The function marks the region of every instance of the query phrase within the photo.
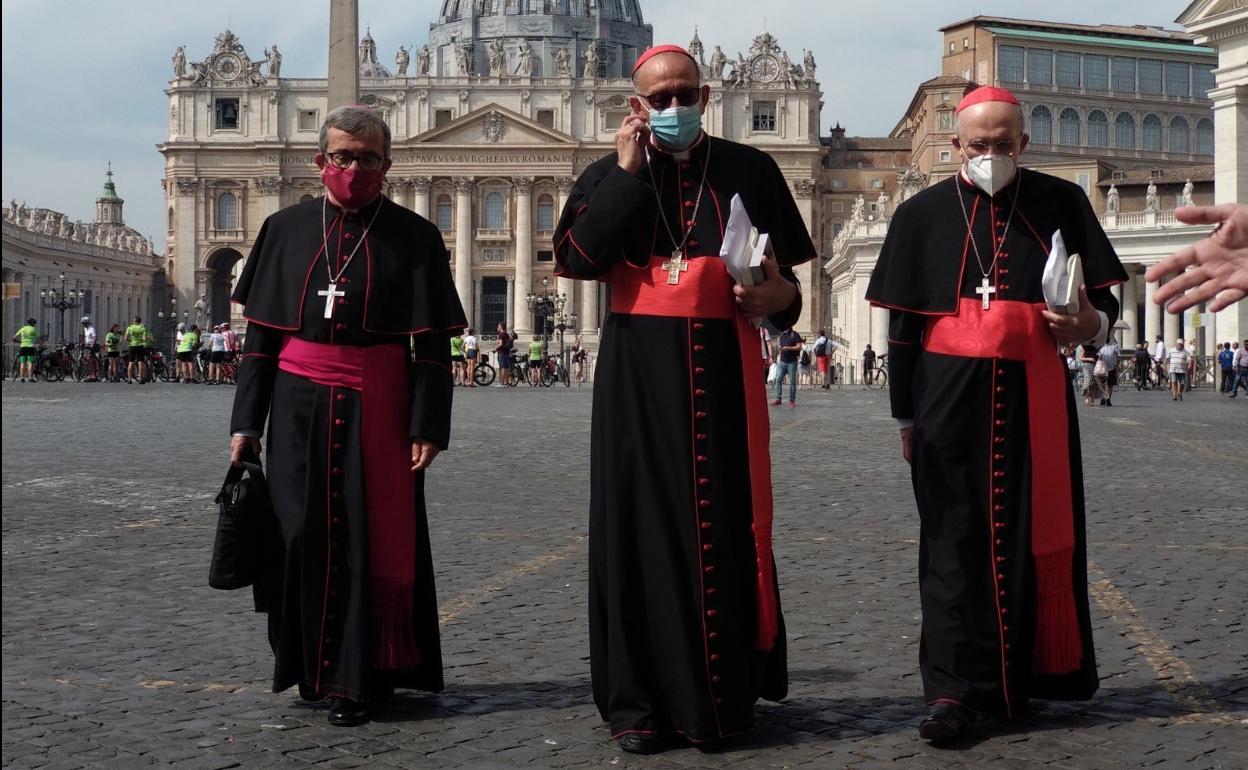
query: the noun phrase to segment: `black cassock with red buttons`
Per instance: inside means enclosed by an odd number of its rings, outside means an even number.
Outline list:
[[[288,336],[314,343],[361,347],[392,345],[411,346],[413,364],[392,385],[407,391],[409,438],[428,440],[444,450],[449,443],[452,387],[449,365],[449,336],[466,324],[451,277],[445,247],[435,225],[383,197],[358,212],[343,213],[319,198],[281,210],[265,221],[236,287],[234,301],[243,304],[248,323],[230,430],[263,432],[267,421],[267,472],[286,548],[274,557],[273,572],[256,591],[257,609],[269,613],[269,637],[275,656],[274,691],[298,684],[322,694],[358,699],[391,685],[437,691],[443,686],[435,593],[421,473],[386,480],[367,473],[362,460],[360,391],[331,387],[278,369],[278,356]],[[412,628],[421,663],[405,670],[375,671],[373,666],[376,631],[370,614],[369,541],[366,483],[415,485],[416,525],[413,566]]]
[[[870,302],[890,309],[889,374],[893,417],[914,421],[913,484],[921,521],[919,569],[923,622],[920,663],[927,701],[954,701],[974,709],[1006,716],[1016,715],[1029,697],[1082,700],[1091,696],[1098,683],[1088,611],[1083,483],[1078,422],[1071,387],[1057,398],[1065,401],[1074,522],[1073,598],[1083,651],[1078,669],[1060,674],[1033,673],[1036,578],[1032,551],[1031,460],[1026,369],[1023,361],[1003,358],[968,358],[923,350],[924,333],[930,321],[958,310],[960,300],[981,302],[984,271],[995,290],[984,318],[993,319],[992,303],[1004,301],[1043,303],[1041,277],[1054,231],[1060,228],[1069,253],[1080,253],[1090,300],[1114,325],[1119,307],[1109,287],[1127,277],[1083,190],[1070,182],[1024,169],[1012,184],[992,197],[958,176],[927,188],[897,208],[866,295]],[[980,259],[968,238],[968,218]],[[1059,356],[1057,345],[1049,338],[1054,358]]]
[[[635,732],[678,732],[694,740],[712,740],[750,728],[755,700],[783,698],[787,688],[783,621],[768,651],[756,649],[756,551],[751,529],[752,513],[744,378],[765,378],[759,343],[744,364],[733,320],[624,313],[614,307],[606,319],[596,368],[591,444],[590,569],[589,602],[591,667],[595,702],[614,735]],[[573,188],[554,237],[560,273],[576,278],[605,280],[671,257],[674,247],[658,209],[658,198],[677,241],[692,227],[684,257],[691,260],[717,260],[732,195],[739,193],[754,224],[769,235],[783,276],[796,283],[791,266],[814,258],[815,251],[800,212],[775,161],[757,149],[705,136],[687,155],[674,157],[651,149],[651,160],[634,175],[621,170],[614,152],[586,169]],[[793,305],[770,319],[780,329],[795,323],[801,308],[800,293]],[[699,269],[675,277],[686,282]],[[705,169],[707,186],[698,200]],[[665,275],[655,293],[661,297]]]

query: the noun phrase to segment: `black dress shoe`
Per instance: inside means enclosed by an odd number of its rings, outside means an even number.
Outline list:
[[[364,702],[351,700],[343,698],[336,698],[331,700],[329,712],[327,717],[329,724],[336,726],[358,726],[368,721],[369,715],[367,706]]]
[[[674,746],[676,735],[656,733],[653,734],[630,733],[621,737],[618,742],[619,746],[623,751],[636,754],[653,754],[661,752]]]
[[[920,737],[934,743],[953,741],[969,733],[975,722],[975,712],[959,705],[950,703],[941,703],[934,706],[927,717],[920,723],[919,730]]]

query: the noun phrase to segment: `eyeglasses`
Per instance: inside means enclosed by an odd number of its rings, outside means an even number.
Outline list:
[[[1003,140],[993,143],[981,141],[972,142],[964,145],[978,155],[986,154],[991,151],[994,155],[1012,155],[1018,146],[1018,140]]]
[[[385,160],[383,156],[370,152],[360,154],[344,151],[326,153],[326,156],[333,165],[339,168],[348,168],[354,162],[358,163],[360,170],[375,170],[381,167]]]
[[[701,89],[697,87],[692,88],[678,89],[670,91],[661,91],[641,96],[655,109],[664,109],[669,107],[674,98],[680,106],[692,106],[700,100]]]

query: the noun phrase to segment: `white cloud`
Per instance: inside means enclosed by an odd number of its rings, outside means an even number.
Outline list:
[[[255,59],[272,42],[283,51],[283,74],[293,77],[323,76],[327,63],[328,0],[219,0],[214,4],[142,0],[114,3],[6,0],[2,7],[2,195],[67,212],[74,218],[90,219],[111,158],[129,224],[163,242],[162,158],[154,148],[165,137],[167,102],[164,94],[174,48],[183,44],[191,61],[205,57],[217,33],[230,26]],[[696,26],[708,51],[719,43],[730,56],[748,49],[753,37],[766,27],[797,60],[803,48],[814,50],[824,94],[823,130],[839,120],[852,134],[881,135],[892,129],[918,83],[939,73],[940,26],[980,13],[1031,18],[1038,16],[1035,2],[1003,0],[981,8],[955,8],[931,2],[864,3],[732,0],[698,3],[642,0],[643,14],[654,27],[656,42],[688,43]],[[370,26],[384,64],[389,65],[398,46],[423,44],[440,0],[361,0],[360,26]],[[1067,22],[1172,25],[1185,3],[1168,0],[1050,0],[1043,5],[1043,18]]]

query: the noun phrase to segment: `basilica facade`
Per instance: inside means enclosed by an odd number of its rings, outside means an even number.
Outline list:
[[[629,111],[630,73],[637,56],[655,41],[636,0],[589,3],[572,0],[520,4],[462,0],[446,0],[424,46],[382,56],[370,31],[363,36],[358,49],[361,101],[378,112],[392,129],[394,163],[388,175],[389,197],[433,221],[442,232],[459,295],[472,325],[488,333],[501,321],[523,335],[536,327],[526,297],[544,290],[564,295],[571,328],[592,341],[610,304],[607,286],[555,278],[552,234],[575,177],[614,147],[614,134]],[[158,150],[164,155],[170,276],[180,303],[192,303],[205,293],[214,319],[228,316],[231,284],[265,217],[283,207],[317,196],[322,188],[313,158],[327,107],[328,80],[322,77],[285,77],[276,44],[253,61],[237,36],[226,30],[197,62],[180,48],[175,55],[169,89],[169,134]],[[821,221],[815,191],[821,168],[820,93],[813,55],[791,56],[771,34],[763,33],[730,57],[720,45],[708,51],[696,35],[689,45],[713,90],[703,123],[710,134],[760,147],[777,160],[813,233]],[[821,320],[821,271],[813,261],[798,272],[808,298],[799,331],[814,331]]]

